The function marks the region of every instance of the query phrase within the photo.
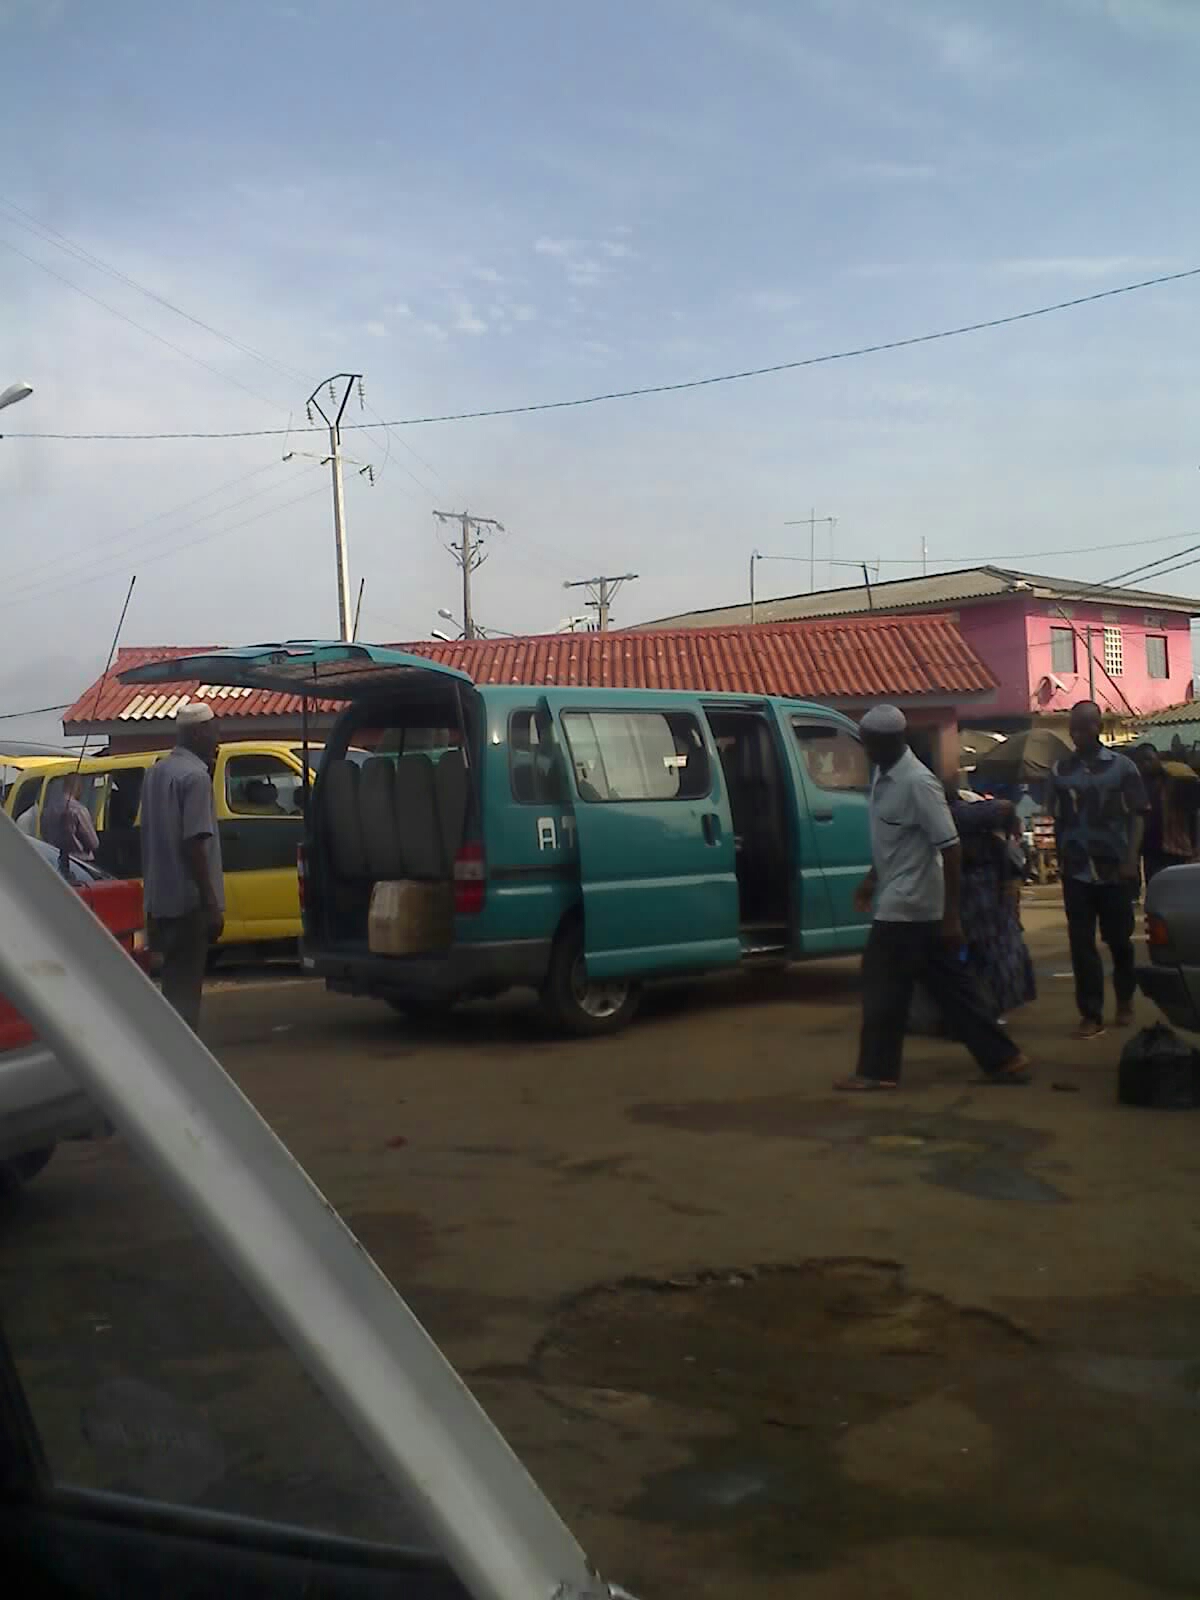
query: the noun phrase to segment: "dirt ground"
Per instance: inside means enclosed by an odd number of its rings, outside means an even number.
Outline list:
[[[989,1600],[1155,1600],[1200,1590],[1200,1117],[1118,1108],[1114,1076],[1122,1035],[1075,1044],[1063,928],[1050,891],[1028,910],[1041,997],[1010,1024],[1039,1067],[1034,1088],[983,1087],[958,1047],[912,1039],[899,1095],[846,1100],[830,1084],[853,1065],[857,1018],[856,966],[848,961],[676,986],[653,993],[642,1018],[617,1041],[574,1043],[548,1038],[519,1000],[470,1007],[437,1026],[415,1027],[376,1005],[334,998],[287,970],[226,975],[210,987],[206,1022],[216,1052],[405,1295],[604,1571],[646,1600],[669,1595],[898,1600],[967,1595]],[[0,1222],[2,1314],[59,1475],[381,1536],[406,1533],[406,1519],[302,1375],[119,1141],[64,1149]]]

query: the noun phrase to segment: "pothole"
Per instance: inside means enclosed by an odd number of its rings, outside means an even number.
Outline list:
[[[1025,1355],[1033,1341],[1019,1326],[987,1311],[961,1307],[909,1284],[904,1269],[896,1262],[848,1259],[714,1270],[657,1280],[629,1280],[591,1290],[564,1307],[541,1343],[535,1359],[540,1376],[551,1382],[647,1394],[670,1404],[726,1413],[738,1424],[793,1428],[850,1425],[947,1383],[954,1368]]]

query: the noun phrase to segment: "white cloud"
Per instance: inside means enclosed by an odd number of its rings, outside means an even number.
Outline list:
[[[1145,34],[1162,33],[1200,39],[1200,7],[1192,0],[1065,0],[1071,9],[1108,22],[1127,31]]]
[[[594,258],[587,257],[571,261],[568,265],[566,275],[569,283],[577,287],[592,287],[601,283],[610,272],[610,268]]]
[[[859,179],[869,181],[892,182],[918,182],[935,180],[940,174],[940,169],[932,163],[885,160],[868,160],[841,164],[838,168],[839,175],[850,180]]]
[[[498,285],[504,281],[503,277],[496,269],[486,266],[478,266],[471,269],[471,277],[480,282],[494,285]]]
[[[1117,278],[1149,274],[1171,269],[1176,264],[1166,258],[1144,257],[1125,255],[1098,255],[1031,258],[1017,258],[996,263],[995,270],[1008,275],[1023,277],[1050,276],[1090,279]]]
[[[455,319],[453,325],[455,331],[472,335],[479,335],[487,332],[487,322],[477,315],[469,301],[464,300],[457,303]]]
[[[448,337],[446,330],[439,324],[430,320],[421,320],[416,324],[420,331],[430,338],[440,342],[445,341]]]
[[[634,253],[630,245],[620,240],[601,240],[600,245],[601,251],[611,259],[620,259],[631,258]]]
[[[570,239],[545,236],[540,236],[535,242],[533,247],[536,253],[556,258],[565,259],[571,256],[577,247],[576,241]]]
[[[533,306],[526,304],[520,304],[511,307],[511,316],[515,322],[524,323],[534,322],[537,318],[537,311]]]
[[[404,302],[398,302],[385,308],[385,315],[403,319],[412,317],[412,311],[410,306]]]
[[[804,304],[804,297],[791,292],[765,289],[750,292],[743,297],[744,303],[753,310],[767,314],[781,314],[796,310]]]
[[[388,336],[388,330],[386,324],[381,321],[375,320],[366,322],[365,326],[366,332],[373,337],[382,338]]]

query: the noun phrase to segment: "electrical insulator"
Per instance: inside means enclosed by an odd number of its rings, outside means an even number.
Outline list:
[[[313,410],[311,402],[306,402],[306,413],[308,422],[310,425],[314,422]]]
[[[360,410],[365,409],[365,396],[363,380],[361,376],[357,380],[357,389],[360,406]]]

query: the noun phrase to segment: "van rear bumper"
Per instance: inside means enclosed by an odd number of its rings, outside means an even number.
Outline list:
[[[473,995],[497,993],[512,987],[542,987],[550,962],[552,940],[539,939],[456,944],[443,956],[388,957],[356,952],[337,952],[301,943],[302,970],[325,978],[327,987],[335,992],[374,997],[407,997],[445,1002]]]

